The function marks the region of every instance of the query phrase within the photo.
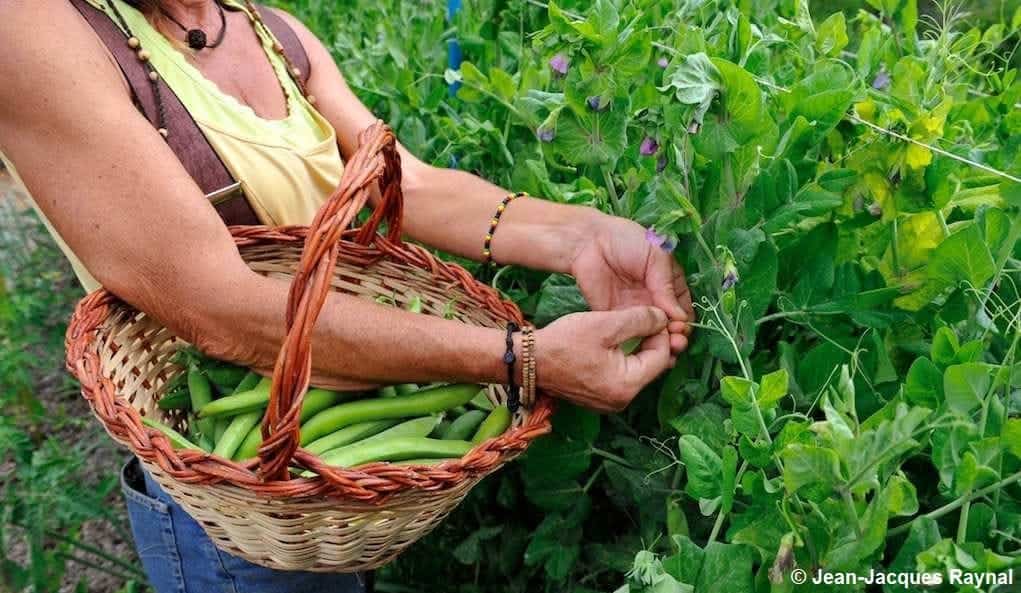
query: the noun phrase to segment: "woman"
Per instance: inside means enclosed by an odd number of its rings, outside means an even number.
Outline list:
[[[282,336],[287,283],[257,275],[243,263],[224,224],[249,220],[266,224],[306,224],[338,182],[345,158],[355,151],[358,133],[375,119],[353,95],[323,45],[290,15],[256,8],[242,0],[21,0],[0,5],[0,81],[0,151],[66,252],[87,291],[102,285],[212,356],[270,371]],[[509,202],[490,243],[483,238],[507,192],[467,173],[428,166],[401,149],[407,236],[456,255],[573,274],[594,312],[569,315],[536,332],[538,385],[564,399],[600,411],[619,411],[686,348],[692,306],[681,268],[634,223],[590,210],[524,197]],[[316,328],[313,384],[353,390],[383,382],[473,381],[494,383],[505,380],[504,332],[408,313],[335,293],[327,302]],[[191,519],[131,463],[124,480],[136,543],[149,577],[158,591],[363,591],[360,576],[276,572],[219,552]],[[216,176],[241,182],[241,200],[215,182]],[[645,338],[636,353],[623,355],[618,344],[633,337]]]

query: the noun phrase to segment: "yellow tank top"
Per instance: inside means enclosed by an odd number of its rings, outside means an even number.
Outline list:
[[[121,0],[87,0],[112,17],[108,2],[115,2],[133,32],[150,53],[153,66],[182,102],[234,178],[239,181],[253,209],[264,225],[309,225],[319,207],[338,185],[343,167],[333,127],[302,96],[297,86],[287,73],[283,58],[272,49],[275,40],[260,27],[256,28],[264,50],[288,98],[288,115],[279,121],[261,118],[249,107],[219,89],[213,82],[202,75],[169,40],[151,26],[141,13]],[[85,290],[91,292],[100,286],[55,230],[37,206],[18,174],[15,165],[0,152],[0,157],[7,163],[15,182],[26,194],[71,264]],[[234,0],[225,0],[225,4],[248,13],[244,6]]]

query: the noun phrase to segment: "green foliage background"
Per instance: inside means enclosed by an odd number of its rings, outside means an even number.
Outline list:
[[[600,417],[564,406],[555,420],[556,434],[537,444],[519,464],[484,483],[441,529],[382,572],[385,580],[414,590],[503,591],[645,591],[788,591],[791,568],[861,571],[874,568],[1003,570],[1019,564],[1019,411],[1018,186],[1003,177],[876,131],[878,126],[1017,177],[1020,88],[1010,67],[1017,44],[1017,8],[1005,4],[916,6],[913,0],[869,0],[833,14],[796,1],[544,2],[470,1],[453,23],[442,24],[443,6],[394,1],[361,8],[359,17],[312,2],[283,2],[324,38],[356,92],[415,153],[436,164],[468,169],[511,188],[632,218],[674,237],[698,300],[702,325],[690,354],[622,416]],[[586,306],[570,279],[505,268],[494,281],[540,323]],[[467,61],[456,71],[444,71],[447,41],[457,36]],[[549,67],[557,53],[571,62],[563,77]],[[643,157],[638,145],[655,139],[657,153]],[[976,7],[995,24],[974,28]]]
[[[325,41],[357,95],[396,130],[406,147],[432,163],[473,171],[507,187],[632,218],[678,241],[675,254],[688,271],[701,319],[691,351],[624,414],[602,417],[562,405],[551,436],[537,443],[522,460],[482,483],[440,528],[380,573],[380,591],[718,592],[853,591],[862,587],[794,587],[787,578],[792,568],[1005,571],[1021,565],[1021,294],[1021,188],[1007,178],[1021,176],[1021,89],[1014,68],[1021,15],[1015,1],[916,6],[915,0],[816,3],[803,0],[569,0],[551,6],[537,0],[469,0],[454,22],[446,22],[444,3],[397,0],[362,3],[319,0],[278,0]],[[59,367],[61,322],[75,291],[32,282],[57,258],[53,251],[36,259],[0,259],[0,329],[0,404],[15,413],[1,417],[0,583],[11,589],[53,590],[65,577],[67,556],[87,557],[134,588],[135,563],[81,547],[80,526],[114,485],[109,481],[67,487],[91,453],[45,437],[59,423],[32,391],[53,384],[41,367]],[[541,324],[586,306],[570,278],[504,267],[493,282]],[[467,62],[457,71],[446,71],[448,40],[459,39]],[[28,559],[5,555],[12,542],[28,542]],[[549,62],[558,53],[570,61],[565,76],[553,72]],[[24,354],[30,345],[50,354],[34,366]],[[640,144],[655,140],[654,154],[642,155]],[[904,142],[884,129],[941,150]]]

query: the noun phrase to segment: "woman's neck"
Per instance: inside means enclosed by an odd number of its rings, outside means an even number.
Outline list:
[[[161,0],[160,4],[165,12],[186,26],[192,27],[204,27],[217,24],[219,20],[216,0]]]

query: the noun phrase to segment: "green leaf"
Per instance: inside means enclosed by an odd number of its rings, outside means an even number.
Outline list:
[[[729,439],[723,427],[727,412],[720,406],[711,402],[706,402],[694,406],[682,416],[671,421],[671,426],[681,435],[692,435],[698,438],[714,450],[721,450]]]
[[[944,388],[946,401],[950,409],[961,414],[967,414],[979,406],[989,390],[992,380],[994,369],[989,365],[981,363],[968,363],[949,366],[944,373]]]
[[[721,471],[721,512],[725,514],[729,514],[732,508],[736,491],[736,480],[738,457],[737,451],[733,447],[728,445],[723,451]]]
[[[945,368],[957,361],[957,353],[960,348],[960,343],[955,333],[950,329],[946,327],[940,327],[934,336],[931,351],[932,360],[938,365]]]
[[[677,553],[663,560],[664,569],[673,577],[682,582],[690,584],[696,584],[705,559],[705,551],[693,542],[686,536],[674,536],[672,540],[676,549]]]
[[[944,393],[943,376],[939,369],[932,361],[925,357],[918,357],[909,369],[904,384],[904,397],[911,403],[934,409],[942,402]]]
[[[558,119],[557,135],[553,142],[553,146],[557,153],[570,163],[581,165],[602,165],[614,163],[624,152],[627,146],[626,119],[623,109],[616,106],[601,112],[590,111],[580,114],[573,109],[565,110]]]
[[[555,433],[571,440],[575,440],[590,444],[594,443],[600,431],[601,418],[598,414],[567,402],[560,402],[552,419],[553,428]]]
[[[1010,418],[1003,424],[1001,435],[1001,442],[1004,449],[1013,456],[1021,459],[1021,419],[1017,418]]]
[[[833,14],[820,24],[817,30],[816,49],[823,55],[833,57],[838,56],[841,50],[847,45],[848,41],[845,18],[843,12],[838,12]]]
[[[687,477],[687,483],[685,491],[694,498],[713,498],[719,496],[721,487],[720,476],[722,469],[722,462],[721,457],[695,435],[683,435],[679,440],[680,457],[686,469]]]
[[[741,145],[759,135],[766,129],[767,121],[770,117],[763,107],[763,95],[757,83],[750,73],[736,64],[720,58],[712,58],[711,61],[719,73],[723,86],[723,103],[727,116],[726,127],[731,137]]]
[[[751,593],[755,591],[753,577],[754,552],[752,548],[741,545],[726,544],[719,542],[712,542],[705,549],[705,555],[695,588],[698,593]]]
[[[543,326],[567,314],[583,311],[587,311],[589,307],[573,278],[565,275],[554,274],[548,277],[543,283],[539,293],[539,298],[533,320],[537,326]]]
[[[554,434],[536,440],[529,448],[522,462],[524,472],[529,479],[538,483],[544,481],[554,482],[574,479],[587,470],[591,462],[591,449],[589,444],[583,441],[569,440],[559,435]]]
[[[995,274],[995,263],[977,225],[970,225],[965,230],[955,233],[939,244],[933,253],[929,268],[929,278],[951,284],[956,284],[960,282],[968,282],[975,288],[981,288]]]
[[[939,527],[935,520],[928,517],[922,516],[913,521],[907,536],[890,565],[890,571],[898,573],[905,573],[917,571],[917,558],[919,554],[937,544],[941,539]],[[891,586],[884,589],[885,593],[903,592],[904,588]]]
[[[512,101],[516,94],[517,86],[513,78],[505,71],[496,67],[490,68],[489,79],[493,89],[498,96],[508,102]]]
[[[919,506],[916,488],[909,480],[902,475],[897,474],[891,477],[884,491],[884,495],[886,498],[888,512],[893,515],[900,516],[911,516],[918,512]]]
[[[783,477],[785,486],[788,493],[793,494],[804,486],[818,484],[831,489],[841,480],[840,475],[839,458],[834,450],[822,447],[795,443],[788,446],[781,454],[784,468]]]
[[[665,86],[660,87],[660,91],[674,90],[676,99],[682,103],[695,106],[694,121],[701,124],[705,115],[717,93],[723,88],[720,74],[716,68],[705,53],[700,52],[688,55],[671,65],[664,77]]]
[[[761,410],[766,410],[773,408],[788,393],[789,381],[789,377],[785,368],[763,376],[761,380],[761,385],[758,396],[758,404]]]
[[[723,397],[731,406],[731,417],[734,423],[734,427],[739,433],[754,436],[761,436],[761,426],[759,420],[759,412],[757,408],[756,394],[758,387],[755,383],[744,378],[733,376],[726,376],[721,382],[721,393]]]

